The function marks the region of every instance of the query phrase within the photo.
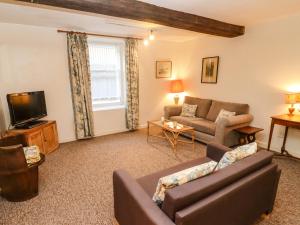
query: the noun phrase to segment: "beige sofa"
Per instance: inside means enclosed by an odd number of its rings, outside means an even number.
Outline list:
[[[165,119],[176,121],[182,124],[194,127],[195,131],[196,139],[202,142],[206,143],[213,142],[222,144],[228,146],[233,146],[239,144],[239,137],[238,133],[233,130],[250,124],[253,119],[253,116],[249,114],[249,105],[245,104],[226,102],[219,101],[208,99],[203,99],[195,97],[186,96],[184,101],[185,103],[198,106],[195,117],[186,117],[180,116],[182,108],[182,106],[173,105],[171,106],[166,106],[164,109],[164,113]],[[218,123],[215,123],[217,117],[219,113],[222,109],[234,112],[236,112],[236,116],[233,116],[229,118],[219,120]]]

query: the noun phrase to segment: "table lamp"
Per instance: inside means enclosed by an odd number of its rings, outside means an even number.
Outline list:
[[[184,92],[184,88],[182,80],[172,80],[171,82],[170,91],[171,93],[175,93],[176,95],[174,97],[174,102],[177,106],[179,101],[179,97],[178,93],[180,93]]]
[[[291,94],[286,94],[286,104],[291,104],[291,106],[292,107],[288,108],[289,112],[289,115],[293,115],[294,111],[295,111],[294,104],[300,103],[300,93],[296,94],[298,93],[289,93]]]

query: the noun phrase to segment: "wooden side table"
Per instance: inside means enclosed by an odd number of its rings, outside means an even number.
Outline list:
[[[275,124],[285,126],[285,131],[283,143],[281,148],[281,152],[280,155],[285,156],[294,157],[292,158],[300,159],[300,158],[294,156],[289,153],[285,148],[288,134],[288,131],[290,127],[300,129],[300,115],[292,115],[287,114],[283,115],[272,116],[269,138],[268,145],[268,150],[270,150],[271,141],[272,141],[273,132]]]
[[[264,130],[265,129],[249,126],[244,126],[246,127],[241,127],[234,130],[240,134],[239,142],[241,146],[242,145],[253,142],[256,140],[256,136],[255,138],[256,133],[257,133]]]

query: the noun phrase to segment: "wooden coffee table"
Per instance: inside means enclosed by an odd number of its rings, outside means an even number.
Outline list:
[[[188,126],[177,123],[177,125],[175,128],[176,122],[175,123],[167,120],[163,122],[159,121],[148,121],[147,132],[147,141],[149,141],[149,136],[165,139],[169,142],[171,146],[173,151],[176,153],[177,149],[177,146],[179,142],[188,144],[192,144],[192,147],[194,151],[195,149],[195,131],[193,127]],[[158,135],[150,134],[150,129],[152,126],[157,127],[161,129],[163,135]],[[192,139],[193,140],[189,141],[183,140],[179,138],[180,134],[185,134],[183,133],[187,133],[191,135]]]

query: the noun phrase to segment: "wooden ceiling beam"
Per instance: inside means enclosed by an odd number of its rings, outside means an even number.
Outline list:
[[[133,0],[15,0],[17,1],[51,6],[86,12],[106,15],[110,16],[136,20],[140,21],[153,23],[162,25],[196,32],[225,37],[236,37],[244,34],[245,30],[245,27],[231,24],[208,18],[196,15],[161,7],[151,4]]]

